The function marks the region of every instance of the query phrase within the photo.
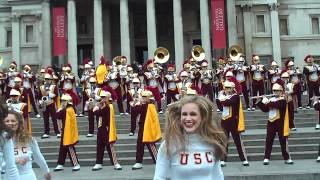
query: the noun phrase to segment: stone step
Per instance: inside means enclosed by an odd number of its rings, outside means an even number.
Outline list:
[[[93,166],[95,163],[95,152],[77,152],[78,158],[79,158],[79,162],[81,166]],[[305,152],[290,152],[290,155],[293,160],[308,159],[315,159],[317,156],[317,151],[309,151]],[[131,152],[134,156],[127,156],[123,157],[122,158],[121,153],[117,152],[118,160],[121,165],[133,165],[135,162],[135,156],[135,152]],[[248,154],[248,160],[251,161],[261,161],[261,164],[264,158],[264,154],[265,153],[262,152],[258,153],[252,153]],[[58,155],[54,154],[50,155],[44,154],[45,157],[47,161],[49,167],[55,167],[57,162]],[[283,158],[281,152],[277,152],[273,151],[271,155],[271,163],[272,161],[273,160],[283,160]],[[228,162],[235,162],[240,161],[238,154],[228,154]],[[153,162],[147,151],[145,151],[144,157],[143,164],[153,164]],[[108,166],[111,165],[109,157],[107,151],[105,151],[103,164]],[[70,166],[71,164],[69,159],[67,158],[65,166]],[[52,157],[53,158],[48,158],[48,157]]]

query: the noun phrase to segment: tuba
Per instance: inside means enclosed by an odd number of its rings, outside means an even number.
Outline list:
[[[163,47],[160,47],[156,49],[154,53],[154,58],[156,63],[164,64],[165,63],[169,60],[170,55],[168,50],[167,49]]]
[[[193,58],[194,59],[199,62],[203,61],[205,58],[205,52],[203,48],[199,45],[196,45],[192,47],[191,54]]]
[[[228,49],[229,55],[232,61],[238,61],[240,57],[243,53],[243,52],[242,48],[238,45],[234,45],[232,46]]]

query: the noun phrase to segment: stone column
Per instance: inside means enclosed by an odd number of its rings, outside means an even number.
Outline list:
[[[154,52],[157,47],[157,42],[156,25],[155,8],[155,0],[146,0],[147,14],[147,30],[148,54],[148,58],[153,58],[154,56]]]
[[[107,59],[110,60],[112,59],[111,48],[111,25],[110,21],[111,21],[110,7],[108,6],[104,7],[103,8],[103,34],[104,44],[103,46],[104,50],[104,54]]]
[[[43,67],[46,67],[52,64],[52,48],[51,41],[52,43],[51,32],[51,19],[50,4],[49,0],[45,0],[42,4],[42,46],[42,58],[40,62]]]
[[[101,0],[94,0],[94,39],[94,53],[95,65],[98,65],[100,60],[100,57],[104,55],[103,50],[103,32],[102,13],[102,4]]]
[[[75,75],[78,76],[78,65],[77,46],[77,35],[76,16],[76,9],[75,0],[68,0],[67,6],[68,10],[67,14],[68,16],[68,59],[67,61],[72,65],[72,69]]]
[[[12,17],[12,58],[15,62],[16,60],[17,68],[19,71],[21,68],[21,62],[20,45],[20,16],[16,14],[13,14]]]
[[[227,9],[228,27],[228,41],[229,47],[233,45],[238,44],[237,28],[236,19],[236,15],[235,0],[228,0],[227,3]]]
[[[252,50],[252,26],[251,21],[252,23],[251,16],[251,11],[252,5],[247,5],[249,4],[242,6],[243,11],[244,27],[244,31],[245,49],[245,53],[247,61],[251,63],[251,58],[253,53]]]
[[[208,59],[209,64],[209,68],[212,68],[212,63],[211,48],[210,29],[209,9],[208,2],[207,0],[200,0],[200,12],[201,30],[201,37],[202,47],[204,48],[206,56],[207,61]]]
[[[182,69],[184,57],[184,47],[183,34],[183,30],[181,6],[181,0],[173,0],[173,8],[174,26],[174,35],[175,53],[175,57],[176,69],[178,73]]]
[[[276,3],[271,3],[273,4],[269,4],[270,10],[271,23],[272,41],[273,59],[274,60],[278,63],[279,67],[280,66],[282,65],[281,52],[280,35],[279,27],[278,10],[278,4]]]
[[[130,50],[130,43],[129,24],[129,18],[128,13],[129,15],[128,4],[128,0],[120,0],[120,27],[121,45],[121,55],[127,56],[128,64],[129,64],[133,63],[131,61],[130,55],[131,57]]]

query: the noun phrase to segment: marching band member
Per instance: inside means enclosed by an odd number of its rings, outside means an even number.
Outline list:
[[[284,71],[281,75],[281,79],[284,83],[285,89],[285,94],[286,100],[288,107],[289,128],[293,131],[297,130],[296,129],[294,122],[294,109],[295,111],[294,104],[295,95],[294,92],[294,84],[290,82],[290,77],[288,72],[286,71]]]
[[[236,70],[235,69],[235,65],[233,60],[229,57],[227,57],[227,62],[224,67],[224,73],[226,73],[226,72],[231,70],[232,71]]]
[[[224,59],[223,57],[219,57],[218,62],[218,66],[214,73],[214,81],[213,86],[214,84],[214,89],[215,99],[219,98],[218,97],[218,91],[219,93],[222,89],[223,91],[224,74],[223,76],[224,72],[224,66],[225,64]]]
[[[280,80],[281,70],[278,65],[276,61],[272,61],[271,64],[270,68],[271,67],[268,71],[267,74],[269,81],[270,86],[271,84],[270,88],[270,92],[272,91],[272,87],[275,82],[276,84],[276,82],[279,78]]]
[[[316,125],[316,130],[319,130],[320,128],[320,99],[318,98],[316,99],[314,99],[314,101],[313,105],[316,111],[318,111],[318,121]],[[320,162],[320,145],[319,143],[318,158],[315,160],[318,162]]]
[[[252,79],[252,96],[257,96],[258,93],[258,91],[260,96],[265,94],[264,83],[265,70],[266,72],[264,65],[260,64],[260,59],[258,55],[252,55],[252,60],[253,64],[250,67],[251,75]],[[256,104],[255,102],[255,99],[253,99],[253,107],[251,107],[254,112]]]
[[[149,59],[146,63],[146,68],[144,74],[144,80],[146,83],[147,88],[146,86],[144,89],[147,89],[152,92],[154,96],[157,103],[158,111],[161,115],[163,113],[161,105],[161,93],[160,95],[161,81],[160,74],[159,74],[157,69],[154,68],[154,63],[152,59]]]
[[[175,68],[174,64],[169,64],[167,68],[167,73],[164,77],[164,81],[165,83],[164,88],[166,96],[166,101],[167,105],[171,103],[172,100],[174,102],[177,101],[176,95],[178,94],[177,83],[179,80],[176,73],[175,72]]]
[[[108,71],[106,59],[102,56],[101,56],[99,64],[96,69],[95,73],[97,82],[97,86],[102,88],[106,84],[105,82],[105,78],[108,74]]]
[[[76,92],[76,78],[74,74],[72,72],[72,66],[69,64],[67,64],[64,69],[65,71],[63,75],[61,77],[60,81],[62,89],[62,93],[66,93],[70,95],[72,97],[73,105],[76,106],[80,104],[80,100],[77,93]]]
[[[14,86],[15,85],[14,80],[14,79],[19,73],[17,71],[17,65],[15,61],[14,61],[12,62],[11,62],[7,73],[6,74],[6,79],[7,77],[6,82],[6,97],[9,98],[9,95],[11,90]]]
[[[11,99],[7,100],[7,104],[9,108],[7,109],[12,110],[13,110],[21,114],[23,117],[24,126],[26,130],[31,133],[31,123],[29,117],[28,111],[27,104],[22,102],[21,99],[21,95],[20,91],[19,91],[15,89],[11,89],[10,94],[10,98]]]
[[[248,160],[246,154],[243,143],[241,139],[241,132],[245,131],[244,124],[244,117],[240,98],[239,94],[241,94],[241,86],[239,82],[235,78],[231,78],[231,79],[224,82],[224,89],[219,93],[219,97],[217,101],[218,108],[222,111],[222,118],[221,125],[225,132],[228,140],[231,132],[235,144],[237,148],[238,153],[243,166],[249,166]],[[226,166],[227,154],[221,162],[221,167]],[[228,145],[227,150],[228,152]]]
[[[133,136],[135,134],[137,118],[139,114],[139,110],[141,103],[140,104],[141,97],[141,93],[143,90],[144,89],[140,88],[140,82],[139,78],[134,78],[132,81],[133,87],[128,91],[127,100],[129,103],[131,110],[131,124],[129,136]]]
[[[200,71],[200,66],[196,63],[197,61],[191,56],[189,59],[190,64],[190,68],[188,72],[189,72],[189,77],[194,85],[197,86],[198,86],[200,80],[200,76],[201,76],[199,69]]]
[[[300,109],[302,109],[302,104],[301,100],[302,92],[301,88],[302,89],[301,85],[302,73],[299,68],[294,66],[294,62],[291,60],[287,60],[285,64],[287,70],[290,76],[291,81],[294,85],[294,92],[296,96],[297,100],[297,104],[294,106],[297,107]]]
[[[23,76],[23,84],[24,92],[26,92],[26,96],[24,97],[26,101],[24,102],[28,104],[28,112],[30,113],[32,109],[33,109],[35,113],[37,118],[40,118],[40,114],[39,113],[35,102],[34,89],[35,89],[34,85],[36,80],[35,81],[35,76],[33,75],[31,71],[31,67],[29,65],[25,65],[24,67]],[[32,104],[32,108],[31,110],[31,106]]]
[[[133,79],[136,78],[138,78],[138,74],[137,73],[133,73],[133,69],[131,65],[128,65],[127,68],[127,75],[125,79],[127,90],[126,88],[127,106],[127,111],[126,111],[128,114],[131,113],[130,101],[128,99],[130,89],[132,89],[134,87],[133,83]]]
[[[105,80],[107,82],[108,86],[110,86],[116,94],[117,96],[117,104],[120,115],[124,115],[123,100],[123,96],[124,90],[122,84],[122,80],[120,75],[120,71],[119,69],[121,64],[120,59],[121,61],[120,56],[118,56],[113,59],[113,65],[106,77]]]
[[[56,108],[55,99],[57,98],[58,94],[58,90],[57,86],[52,84],[52,76],[49,71],[49,73],[44,74],[44,80],[45,80],[44,84],[40,86],[39,103],[43,111],[44,127],[44,133],[41,138],[49,138],[50,136],[49,118],[51,117],[54,129],[55,132],[58,138],[62,137],[59,131],[57,122],[55,114],[56,112]]]
[[[203,60],[203,62],[201,64],[201,68],[200,72],[201,76],[200,75],[201,85],[201,91],[203,95],[204,96],[208,95],[209,99],[213,102],[213,93],[212,88],[213,90],[212,82],[213,78],[213,74],[212,70],[208,69],[208,64],[207,60]]]
[[[89,80],[89,84],[87,84],[86,88],[85,88],[83,96],[86,96],[86,100],[84,110],[88,112],[88,117],[89,127],[88,134],[85,136],[89,137],[93,137],[94,133],[94,120],[95,118],[93,110],[95,101],[95,97],[96,81],[95,77],[90,77]]]
[[[5,96],[6,94],[5,95],[6,91],[5,93],[6,81],[5,83],[6,79],[6,74],[2,71],[4,70],[0,69],[0,95],[1,95]]]
[[[89,59],[87,58],[85,59],[84,60],[84,71],[80,80],[80,82],[82,85],[82,111],[79,116],[84,115],[85,109],[84,109],[86,105],[85,103],[89,100],[90,97],[87,96],[86,89],[89,89],[87,88],[89,83],[90,83],[89,80],[91,78],[90,74],[91,70],[91,65],[89,65]]]
[[[249,110],[250,110],[249,97],[248,91],[247,84],[248,77],[249,67],[245,65],[245,59],[243,57],[239,57],[239,58],[236,65],[235,63],[235,68],[234,70],[236,79],[240,82],[242,90],[242,92],[246,105],[246,109]]]
[[[102,90],[99,95],[101,98],[100,100],[93,109],[94,114],[98,116],[99,120],[98,123],[97,144],[96,163],[92,170],[95,171],[102,169],[102,165],[103,161],[105,147],[106,147],[110,158],[111,164],[114,165],[114,169],[117,170],[122,170],[121,166],[118,162],[116,154],[113,145],[113,143],[115,143],[117,138],[115,120],[115,116],[113,107],[112,102],[109,101],[111,97],[110,93],[104,90]]]
[[[318,96],[320,95],[319,90],[319,73],[320,69],[319,65],[314,63],[313,61],[314,61],[313,57],[311,55],[307,55],[304,60],[306,63],[303,70],[303,74],[306,76],[308,89],[309,98],[308,105],[305,107],[308,109],[310,108],[311,102],[311,98],[314,96]]]
[[[60,141],[60,145],[59,154],[57,165],[54,171],[60,171],[64,169],[65,160],[67,155],[68,154],[73,167],[72,171],[76,171],[80,170],[80,166],[78,160],[75,148],[75,146],[78,142],[79,137],[78,132],[77,121],[76,117],[75,108],[73,104],[72,97],[68,94],[63,94],[61,97],[61,108],[59,109],[58,110],[56,114],[57,118],[61,120],[62,127],[61,128],[61,132],[62,136]]]
[[[141,92],[142,99],[141,102],[142,103],[138,110],[140,114],[139,124],[139,128],[137,141],[136,158],[136,163],[133,165],[132,170],[142,169],[142,165],[144,150],[144,146],[147,145],[148,149],[155,164],[156,160],[157,154],[157,149],[155,143],[161,139],[161,132],[160,125],[158,117],[158,114],[155,105],[153,104],[153,100],[154,100],[152,92],[147,90],[145,90]]]
[[[261,100],[257,102],[258,107],[264,112],[269,112],[269,119],[267,125],[267,132],[266,139],[265,152],[263,164],[265,165],[269,165],[269,161],[271,153],[273,143],[276,133],[278,134],[280,145],[281,145],[282,155],[285,161],[285,164],[292,164],[294,163],[291,159],[288,148],[289,123],[287,108],[286,104],[286,100],[284,96],[284,87],[281,80],[274,84],[272,88],[274,96],[269,99],[265,97]]]
[[[191,88],[192,83],[190,82],[188,82],[188,73],[186,71],[182,71],[180,74],[180,78],[179,76],[180,81],[177,85],[178,90],[180,98],[179,96],[179,100],[180,99],[184,96],[189,88]]]
[[[122,99],[125,100],[127,99],[126,95],[127,95],[128,88],[126,83],[126,79],[128,75],[127,69],[129,65],[127,65],[127,57],[122,55],[120,60],[121,64],[119,66],[119,74],[121,79],[120,86],[121,84],[122,94]],[[126,111],[126,114],[128,114],[128,108]]]

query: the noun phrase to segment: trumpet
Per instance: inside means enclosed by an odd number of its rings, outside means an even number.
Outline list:
[[[40,99],[45,103],[49,100],[49,97],[48,96],[44,96]]]
[[[89,98],[88,101],[88,107],[89,109],[93,109],[94,107],[94,99],[93,98]]]
[[[277,94],[271,94],[267,95],[255,96],[251,97],[251,99],[257,99],[267,97],[276,97],[280,95]]]

